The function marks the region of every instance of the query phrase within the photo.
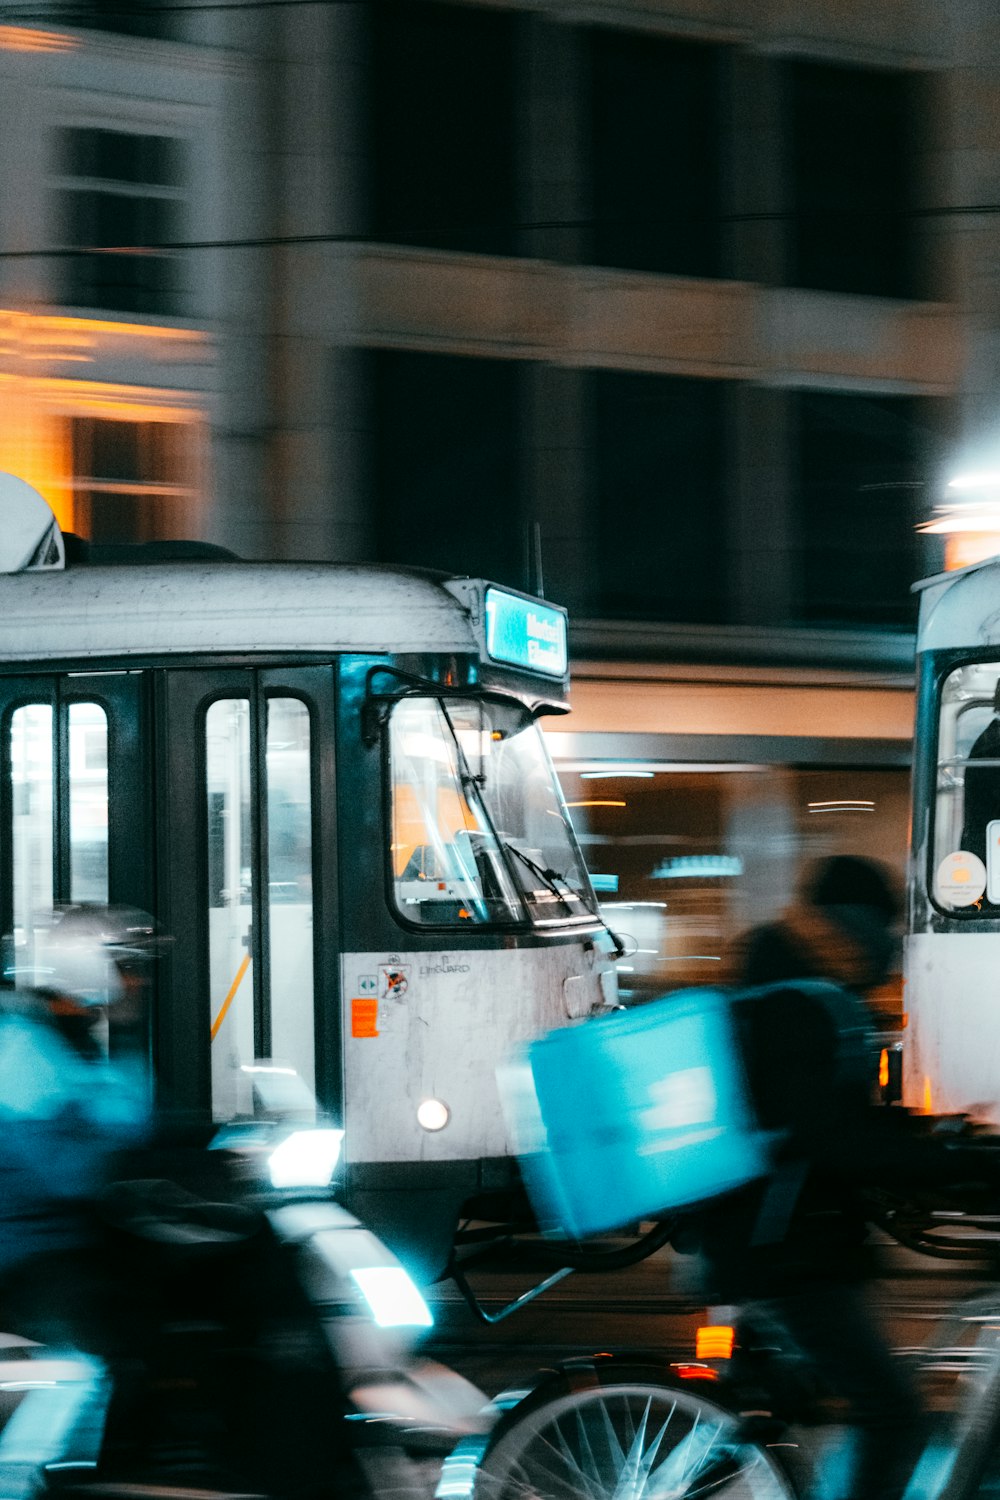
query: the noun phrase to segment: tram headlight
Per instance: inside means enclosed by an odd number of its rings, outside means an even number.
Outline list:
[[[422,1128],[430,1132],[436,1132],[445,1128],[450,1120],[450,1110],[444,1102],[435,1098],[423,1100],[417,1110],[417,1119]]]

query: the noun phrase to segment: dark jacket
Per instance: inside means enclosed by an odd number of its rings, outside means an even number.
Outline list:
[[[747,1187],[696,1213],[691,1227],[706,1261],[712,1295],[722,1301],[775,1296],[808,1282],[857,1277],[865,1272],[866,1188],[888,1186],[901,1191],[926,1189],[978,1177],[981,1159],[932,1135],[923,1119],[870,1103],[867,1012],[863,1002],[844,988],[784,983],[738,994],[733,1001],[751,1095],[762,1127],[781,1134],[774,1176],[767,1182]]]
[[[114,1153],[145,1138],[150,1113],[144,1074],[140,1066],[88,1057],[68,1042],[30,992],[8,992],[0,1005],[0,1278],[42,1252],[74,1250],[91,1241],[90,1203],[102,1190]]]

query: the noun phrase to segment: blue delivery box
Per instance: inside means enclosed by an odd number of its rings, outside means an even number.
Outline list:
[[[758,1128],[746,1084],[729,1000],[720,989],[683,990],[645,1006],[557,1029],[525,1045],[499,1072],[501,1095],[528,1192],[543,1230],[578,1239],[717,1196],[768,1173],[770,1136]]]

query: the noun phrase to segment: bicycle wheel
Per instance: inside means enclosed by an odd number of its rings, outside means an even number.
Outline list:
[[[582,1384],[562,1374],[545,1384],[506,1417],[483,1457],[476,1482],[474,1500],[706,1500],[710,1496],[734,1500],[794,1500],[799,1492],[780,1455],[741,1436],[740,1419],[694,1389],[668,1383],[657,1371],[637,1371],[605,1377],[604,1383]]]

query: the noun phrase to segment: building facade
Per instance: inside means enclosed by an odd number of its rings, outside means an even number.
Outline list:
[[[248,555],[398,562],[468,573],[547,593],[571,609],[576,712],[550,736],[595,869],[636,927],[655,923],[653,977],[700,975],[731,930],[781,905],[807,856],[841,847],[879,849],[902,861],[911,712],[912,580],[993,539],[916,530],[935,519],[949,473],[994,464],[1000,286],[994,210],[1000,199],[1000,21],[987,0],[860,5],[851,0],[546,0],[381,0],[232,8],[72,6],[0,31],[8,130],[0,155],[0,376],[5,388],[0,464],[38,483],[65,523],[97,538],[201,536]],[[679,913],[666,954],[662,912]]]

